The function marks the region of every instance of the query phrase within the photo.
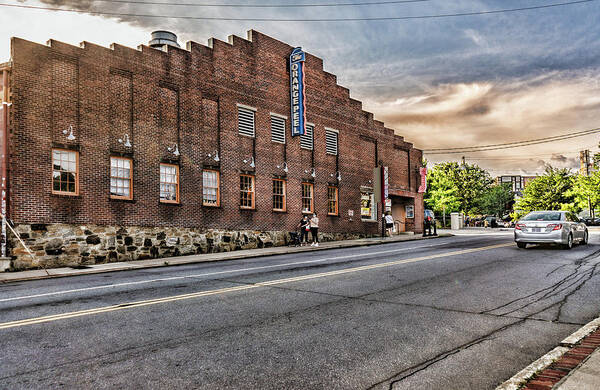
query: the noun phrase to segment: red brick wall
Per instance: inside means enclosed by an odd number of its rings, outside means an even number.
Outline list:
[[[300,218],[301,181],[315,181],[315,209],[319,213],[322,231],[377,233],[378,224],[360,222],[360,186],[371,186],[372,169],[378,161],[390,167],[390,185],[416,195],[415,216],[422,216],[422,196],[415,194],[420,179],[418,172],[421,153],[362,109],[361,103],[350,98],[348,89],[337,85],[335,76],[323,71],[323,60],[308,54],[306,61],[307,121],[315,124],[315,152],[301,149],[297,138],[292,139],[286,120],[286,145],[271,142],[270,112],[289,116],[289,76],[285,65],[292,47],[252,30],[249,41],[236,37],[230,37],[231,44],[211,38],[211,48],[189,41],[187,50],[172,48],[165,52],[145,47],[138,51],[115,44],[110,49],[86,43],[80,48],[53,41],[46,46],[14,38],[11,43],[13,65],[11,77],[13,100],[10,159],[10,216],[16,223],[59,223],[146,226],[176,226],[239,229],[292,230]],[[51,194],[51,150],[52,146],[80,150],[80,195],[74,197]],[[109,199],[109,155],[126,155],[134,160],[133,201]],[[180,205],[159,203],[159,165],[163,161],[180,165]],[[221,176],[221,204],[219,208],[202,207],[202,168],[219,168]],[[256,174],[256,211],[239,209],[239,176],[241,172]],[[256,108],[256,139],[239,136],[237,126],[237,103]],[[272,179],[276,177],[287,177],[287,213],[272,211]],[[327,217],[327,184],[338,184],[340,217]],[[339,130],[339,156],[326,155],[325,150],[325,127]],[[76,140],[70,142],[62,131],[72,126]],[[134,147],[127,148],[116,140],[128,136]],[[176,143],[179,147],[179,158],[166,150]],[[242,162],[255,156],[256,169]],[[313,160],[317,175],[314,179],[309,175]],[[287,157],[289,171],[286,175],[281,166]],[[339,169],[342,179],[336,183],[335,173]],[[213,160],[215,150],[219,153],[220,163]],[[348,210],[354,210],[354,217],[349,219]]]

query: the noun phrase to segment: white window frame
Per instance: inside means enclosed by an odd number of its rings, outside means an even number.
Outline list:
[[[133,159],[128,157],[114,156],[110,156],[109,160],[110,162],[110,177],[109,194],[112,199],[120,199],[133,200]],[[116,185],[113,187],[120,188],[118,187],[126,188],[130,191],[128,195],[118,195],[112,193],[113,183],[113,178],[117,184],[119,180],[128,181],[128,187],[120,186]],[[118,166],[118,162],[116,167],[113,166],[113,160],[118,161],[118,160],[125,161],[129,162],[129,177],[121,176],[117,173],[117,175],[113,175],[113,169],[116,169],[118,173],[120,168],[124,170],[128,168]]]
[[[251,138],[255,138],[256,134],[256,113],[257,109],[253,107],[237,103],[239,104],[235,105],[237,106],[237,115],[238,133],[239,135]],[[240,112],[243,110],[252,112],[252,133],[251,135],[243,132],[240,126]]]
[[[326,154],[334,155],[338,155],[339,153],[339,131],[331,128],[325,128],[326,144]],[[335,153],[330,152],[328,149],[328,132],[334,133],[336,134]]]

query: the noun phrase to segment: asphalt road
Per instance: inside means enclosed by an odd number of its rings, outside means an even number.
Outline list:
[[[491,235],[465,236],[269,257],[24,282],[0,285],[0,388],[14,389],[25,388],[126,388],[363,389],[374,388],[415,389],[492,389],[557,345],[565,337],[599,315],[600,280],[596,268],[600,262],[600,235],[592,234],[590,245],[578,246],[569,251],[547,246],[518,250],[509,233]]]

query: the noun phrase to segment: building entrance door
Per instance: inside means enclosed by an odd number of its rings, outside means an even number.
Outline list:
[[[392,206],[392,218],[393,216],[396,231],[394,232],[397,234],[406,231],[406,227],[405,222],[406,218],[405,211],[405,207],[403,203],[398,203],[393,201]]]

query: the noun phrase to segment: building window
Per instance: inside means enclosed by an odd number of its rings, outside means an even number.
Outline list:
[[[240,207],[247,209],[255,209],[255,177],[251,175],[240,175]]]
[[[314,204],[314,185],[310,183],[302,183],[302,213],[312,213],[314,210],[313,206]]]
[[[52,192],[57,194],[78,195],[79,191],[78,181],[79,177],[79,154],[77,151],[73,151],[57,149],[52,149],[52,156],[53,171],[52,176]]]
[[[254,138],[255,136],[255,109],[249,107],[238,105],[238,129],[240,135],[246,136]]]
[[[305,127],[305,133],[302,135],[300,135],[300,147],[304,149],[313,150],[314,146],[314,126],[312,125],[306,124]]]
[[[337,130],[330,129],[326,129],[326,152],[327,154],[336,155],[338,154],[338,138],[339,134]]]
[[[110,197],[116,199],[132,199],[132,160],[128,158],[114,157],[110,157]]]
[[[273,179],[273,210],[280,211],[286,211],[286,184],[285,180],[277,179]]]
[[[280,115],[271,114],[271,141],[273,142],[285,144],[286,139],[285,136],[286,125],[286,121],[285,117],[279,116]]]
[[[338,188],[333,186],[329,186],[328,189],[328,215],[339,215],[338,202]]]
[[[167,203],[179,203],[179,166],[170,164],[164,164],[160,163],[160,201]]]
[[[219,176],[219,172],[214,170],[203,170],[203,206],[210,206],[217,207],[220,205]]]
[[[362,192],[361,195],[361,218],[364,220],[376,220],[376,206],[374,200],[374,194],[370,193]]]

